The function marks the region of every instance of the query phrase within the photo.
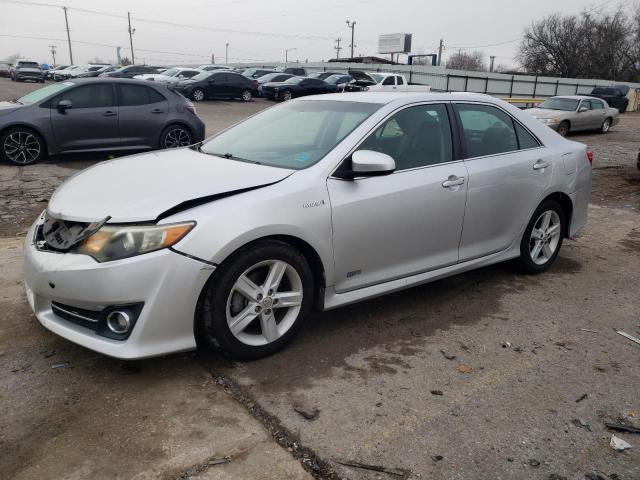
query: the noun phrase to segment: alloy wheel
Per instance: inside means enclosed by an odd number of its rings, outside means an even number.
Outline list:
[[[601,129],[602,133],[606,133],[609,131],[611,124],[610,120],[608,119],[606,119],[603,124]]]
[[[249,101],[252,99],[252,95],[250,91],[248,90],[246,90],[242,92],[242,100],[245,101]]]
[[[536,265],[543,265],[551,260],[559,244],[561,236],[561,221],[557,212],[553,210],[547,210],[542,213],[535,222],[530,235],[529,244],[529,251],[531,259]]]
[[[176,127],[169,130],[165,135],[163,143],[164,148],[175,148],[187,146],[191,144],[191,137],[189,133],[184,128]]]
[[[559,126],[557,131],[562,137],[566,137],[568,135],[569,131],[569,127],[568,123],[564,122],[562,122]]]
[[[204,93],[201,89],[197,89],[193,91],[192,96],[193,100],[200,101],[202,101],[204,98]]]
[[[26,165],[34,162],[39,158],[41,151],[41,144],[38,138],[32,133],[24,131],[15,131],[7,136],[3,144],[4,154],[8,160],[16,164],[21,164]]]
[[[226,306],[226,318],[228,327],[235,338],[246,345],[261,346],[274,342],[286,334],[296,321],[302,307],[303,293],[303,285],[300,275],[293,266],[283,260],[267,260],[258,263],[244,271],[236,280],[229,293]]]
[[[288,101],[291,100],[292,96],[291,92],[287,90],[282,94],[282,98],[284,101]]]

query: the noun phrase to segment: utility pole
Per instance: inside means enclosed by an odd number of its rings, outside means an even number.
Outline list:
[[[356,23],[355,21],[351,22],[348,20],[346,20],[347,27],[351,29],[351,43],[350,47],[351,49],[351,57],[353,60],[354,56],[354,46],[355,48],[354,39],[354,32]]]
[[[69,26],[68,22],[67,7],[65,6],[66,7],[62,7],[64,11],[66,28],[68,42],[69,56],[70,60],[70,64],[73,65],[73,60],[71,43],[70,36]]]
[[[135,29],[132,29],[131,24],[130,12],[126,12],[128,13],[128,31],[130,39],[131,57],[131,62],[134,66],[135,64],[135,59],[133,45],[132,36],[135,32]]]
[[[228,43],[226,43],[225,46],[225,64],[228,64],[228,52],[230,44]]]
[[[335,39],[336,45],[334,48],[336,51],[336,59],[339,59],[340,57],[340,52],[342,49],[342,47],[340,47],[340,42],[343,40],[340,38]]]
[[[440,39],[439,48],[438,52],[437,65],[440,66],[441,64],[442,54],[444,47],[444,43],[443,39]]]
[[[215,64],[215,56],[213,52],[211,55],[211,64]]]
[[[491,57],[490,55],[490,72],[493,72],[494,70],[494,63],[496,56],[492,55]]]
[[[56,52],[56,45],[49,45],[51,54],[52,54],[53,62],[53,66],[57,65],[56,64],[55,58]]]
[[[286,49],[285,52],[285,65],[288,61],[288,52],[290,51],[297,50],[297,48],[289,48],[291,49]]]

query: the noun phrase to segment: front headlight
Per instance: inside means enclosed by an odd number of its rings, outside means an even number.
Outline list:
[[[74,252],[89,255],[99,262],[104,262],[116,260],[147,253],[170,247],[180,240],[195,226],[195,222],[186,222],[186,223],[162,225],[113,226],[105,225],[95,233],[84,240],[77,247]]]
[[[541,118],[540,121],[546,124],[553,124],[558,123],[558,119],[554,118]]]

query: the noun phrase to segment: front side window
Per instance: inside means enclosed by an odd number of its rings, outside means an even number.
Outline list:
[[[145,105],[160,102],[166,100],[159,93],[152,88],[143,85],[123,84],[117,84],[120,107],[121,106],[132,106]]]
[[[115,105],[113,90],[111,84],[93,84],[89,85],[83,85],[65,92],[60,95],[51,103],[54,108],[59,101],[66,100],[71,101],[73,109],[110,107]]]
[[[382,85],[386,85],[386,86],[390,85],[394,85],[395,84],[393,75],[388,77],[386,77],[382,83]]]
[[[202,152],[235,160],[293,169],[304,169],[318,162],[352,131],[382,105],[376,104],[344,101],[314,100],[304,101],[288,102],[266,110],[225,131],[205,142],[201,147]]]
[[[585,108],[588,110],[592,110],[592,105],[591,101],[587,100],[582,100],[579,108]]]
[[[513,122],[510,116],[496,107],[486,105],[464,104],[457,104],[456,108],[461,120],[467,151],[467,157],[471,158],[510,152],[518,150],[518,142]]]
[[[359,146],[357,150],[372,150],[387,154],[395,160],[397,170],[402,170],[438,164],[452,161],[452,137],[448,114],[445,104],[430,104],[406,108],[395,114],[387,120],[379,127]]]

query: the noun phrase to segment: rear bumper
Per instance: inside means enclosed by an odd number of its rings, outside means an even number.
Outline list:
[[[38,250],[32,242],[34,226],[27,235],[24,250],[24,263],[25,285],[28,301],[38,320],[45,328],[77,344],[112,357],[123,359],[139,359],[192,349],[196,347],[194,332],[195,309],[200,292],[215,267],[166,249],[118,261],[99,263],[86,255],[57,253]],[[113,305],[144,304],[128,338],[124,340],[114,340],[99,334],[97,330],[71,321],[54,312],[52,302],[89,311],[99,312]]]

